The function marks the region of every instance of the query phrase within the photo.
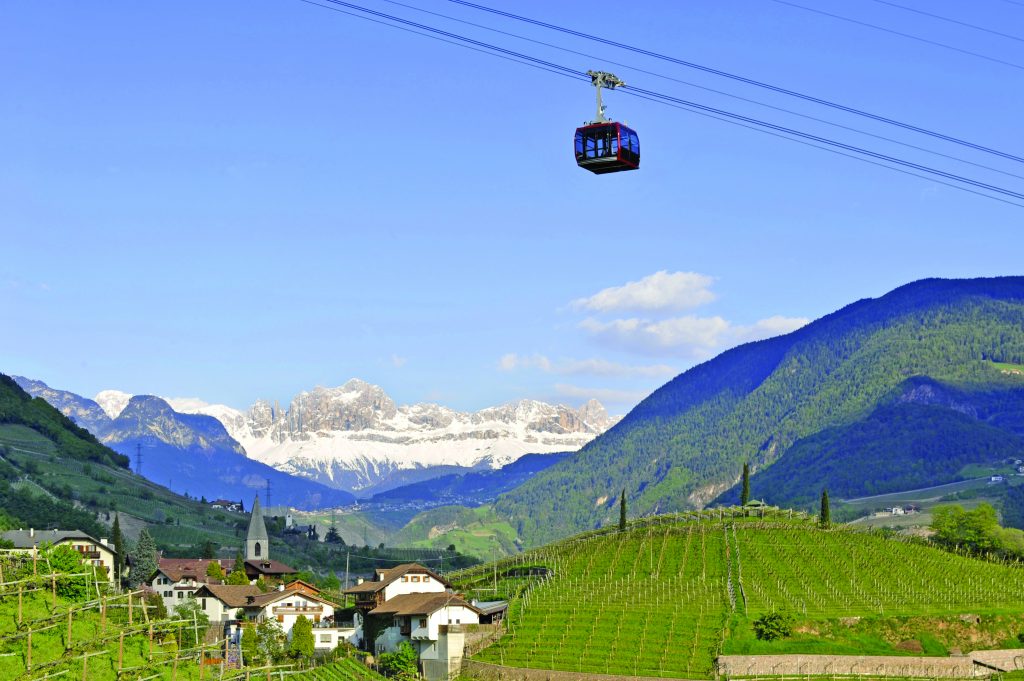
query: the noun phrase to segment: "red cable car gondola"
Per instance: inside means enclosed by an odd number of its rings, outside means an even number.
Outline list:
[[[597,90],[597,119],[575,130],[574,146],[576,161],[579,166],[596,174],[601,174],[638,169],[640,158],[639,141],[636,132],[624,124],[607,119],[604,115],[605,108],[601,98],[601,87],[612,89],[626,84],[611,73],[588,71]]]

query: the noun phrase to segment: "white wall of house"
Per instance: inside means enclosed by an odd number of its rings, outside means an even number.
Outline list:
[[[463,606],[447,606],[429,615],[427,623],[427,639],[434,641],[438,641],[439,625],[458,624],[479,624],[479,617],[476,612]],[[414,628],[412,634],[416,637],[416,629]]]
[[[353,626],[343,628],[313,628],[314,644],[316,650],[332,650],[343,641],[350,641],[356,635],[356,630]]]
[[[429,575],[408,574],[402,576],[384,588],[384,600],[387,601],[399,595],[417,593],[428,593],[443,592],[447,589],[443,584]]]
[[[286,634],[290,636],[291,630],[299,616],[304,616],[315,624],[323,619],[334,616],[334,607],[327,603],[323,603],[299,593],[292,593],[285,597],[264,606],[257,618],[277,620]]]
[[[394,652],[403,641],[410,641],[418,651],[421,659],[438,659],[439,653],[437,643],[440,637],[439,630],[440,625],[457,624],[479,624],[479,617],[476,612],[463,606],[446,606],[428,615],[397,616],[392,626],[388,627],[376,641],[376,652]],[[408,617],[410,627],[410,636],[401,635],[402,622]]]
[[[115,565],[115,559],[114,554],[108,547],[101,543],[97,544],[84,539],[66,539],[56,543],[59,545],[67,545],[83,554],[82,559],[84,564],[106,569],[106,574],[108,579],[113,577]],[[84,555],[88,553],[98,554],[98,558],[94,558]]]
[[[166,608],[169,613],[178,605],[185,602],[189,595],[195,592],[201,585],[193,579],[182,579],[174,582],[162,572],[158,571],[156,575],[148,585],[162,597]]]
[[[211,596],[205,596],[197,598],[200,606],[210,619],[211,622],[223,622],[234,618],[235,613],[239,608],[228,607],[225,603],[218,598]]]

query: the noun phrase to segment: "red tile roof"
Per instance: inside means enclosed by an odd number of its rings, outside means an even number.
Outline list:
[[[369,593],[374,593],[384,588],[406,574],[426,574],[432,577],[445,586],[450,587],[450,583],[441,576],[428,568],[415,563],[407,563],[388,569],[377,569],[375,572],[378,578],[346,589],[344,593],[356,594]]]
[[[415,593],[395,596],[368,613],[374,615],[393,615],[397,616],[416,615],[429,615],[447,606],[455,607],[461,606],[480,614],[480,610],[453,593]]]

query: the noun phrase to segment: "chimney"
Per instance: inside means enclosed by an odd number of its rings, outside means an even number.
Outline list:
[[[279,592],[283,592],[285,589],[285,588],[284,584],[279,584],[277,589]]]
[[[29,532],[29,536],[32,537],[34,537],[34,528],[30,528]]]
[[[356,585],[360,585],[363,584],[364,580],[362,577],[357,577],[356,580]]]
[[[247,596],[247,604],[254,604],[255,600],[255,597],[253,596]]]

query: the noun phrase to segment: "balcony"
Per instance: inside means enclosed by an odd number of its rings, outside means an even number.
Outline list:
[[[410,638],[414,640],[429,640],[430,638],[429,631],[428,627],[415,627],[411,632]]]
[[[323,606],[277,606],[272,609],[273,614],[278,615],[285,615],[289,614],[300,615],[322,615],[323,611]]]

